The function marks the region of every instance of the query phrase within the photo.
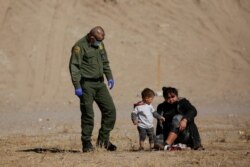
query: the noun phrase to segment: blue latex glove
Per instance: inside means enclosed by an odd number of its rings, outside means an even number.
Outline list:
[[[77,95],[79,97],[83,95],[83,93],[82,88],[79,88],[75,89],[75,95]]]
[[[108,82],[108,85],[109,89],[112,89],[114,85],[114,80],[110,79]]]

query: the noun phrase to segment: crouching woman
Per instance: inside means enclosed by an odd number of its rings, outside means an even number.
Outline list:
[[[165,118],[165,122],[158,121],[157,123],[156,136],[163,135],[164,145],[164,150],[172,150],[177,143],[185,144],[192,149],[197,150],[204,150],[204,149],[201,143],[201,139],[196,125],[194,119],[197,114],[197,110],[186,98],[182,98],[178,96],[178,89],[171,87],[163,87],[162,90],[163,92],[164,102],[158,105],[157,112]]]

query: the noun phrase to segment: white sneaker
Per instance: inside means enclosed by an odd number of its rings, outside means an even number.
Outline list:
[[[170,150],[168,149],[171,148],[171,145],[165,145],[164,147],[164,151]]]
[[[174,146],[179,147],[182,149],[186,149],[187,147],[187,145],[185,144],[179,143]]]
[[[179,146],[177,145],[165,145],[164,147],[164,151],[178,151],[183,149]]]

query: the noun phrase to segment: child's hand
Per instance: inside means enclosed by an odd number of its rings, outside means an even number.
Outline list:
[[[160,120],[163,122],[165,122],[165,117],[162,117],[161,115]]]
[[[134,120],[133,123],[135,125],[139,124],[138,123],[138,120]]]

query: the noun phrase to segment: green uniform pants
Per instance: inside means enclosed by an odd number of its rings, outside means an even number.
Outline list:
[[[116,110],[111,96],[106,86],[106,84],[100,81],[94,82],[90,81],[86,81],[81,85],[83,89],[83,95],[80,99],[81,119],[81,126],[82,130],[81,135],[82,133],[81,139],[83,143],[87,141],[91,141],[92,132],[94,127],[94,119],[93,102],[95,101],[97,104],[100,110],[102,115],[101,122],[101,127],[99,130],[99,134],[98,139],[104,141],[110,140],[109,139],[110,132],[113,128],[115,123],[116,117]]]

